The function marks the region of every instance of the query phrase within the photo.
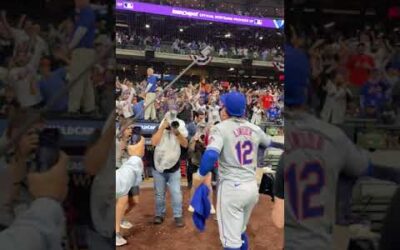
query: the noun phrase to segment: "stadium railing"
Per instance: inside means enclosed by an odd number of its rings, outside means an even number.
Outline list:
[[[153,50],[159,52],[175,54],[186,55],[195,54],[199,52],[199,50],[181,49],[177,52],[172,48],[172,44],[167,45],[165,44],[160,46],[160,47],[140,45],[133,45],[128,43],[126,44],[117,44],[117,48],[125,49],[138,50]],[[258,57],[255,57],[251,54],[246,57],[244,56],[235,55],[230,51],[225,52],[225,56],[220,56],[218,51],[214,51],[211,55],[215,57],[227,58],[238,59],[251,59],[261,61],[268,61],[283,62],[283,57],[281,56],[275,56],[275,57],[271,55],[267,56],[265,59],[261,56],[260,52]]]

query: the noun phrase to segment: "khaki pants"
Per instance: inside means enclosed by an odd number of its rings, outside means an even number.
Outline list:
[[[155,106],[153,101],[155,100],[156,96],[156,94],[154,93],[147,93],[146,96],[145,101],[145,105],[146,111],[145,109],[144,119],[147,120],[151,119],[152,120],[156,120],[156,111]],[[148,108],[146,107],[149,106]]]
[[[95,96],[93,84],[90,80],[91,70],[88,70],[76,81],[69,91],[69,95],[68,112],[79,112],[82,105],[84,112],[91,112],[95,110]],[[77,78],[94,60],[96,54],[94,49],[78,48],[73,50],[71,63],[70,66],[70,79],[73,80]]]

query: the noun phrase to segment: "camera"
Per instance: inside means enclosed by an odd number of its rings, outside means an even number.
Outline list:
[[[180,125],[178,121],[172,121],[170,126],[174,129],[178,129]]]
[[[167,118],[169,122],[171,122],[177,119],[177,111],[173,110],[172,110],[168,112],[168,114]]]
[[[197,130],[197,132],[200,136],[199,137],[202,142],[204,141],[205,137],[206,124],[204,122],[200,122],[198,125]]]
[[[133,145],[137,144],[141,139],[142,134],[142,130],[141,127],[137,126],[136,126],[132,128],[132,135],[129,139],[128,144]]]
[[[169,128],[166,129],[172,129],[170,128],[177,129],[178,129],[180,125],[178,120],[177,119],[177,112],[174,110],[170,111],[166,114],[165,120],[166,118],[169,124]]]
[[[33,166],[31,170],[34,172],[44,172],[50,170],[52,166],[53,166],[58,162],[60,154],[60,149],[61,135],[60,131],[56,128],[46,128],[38,132],[39,138],[39,146],[35,153]]]

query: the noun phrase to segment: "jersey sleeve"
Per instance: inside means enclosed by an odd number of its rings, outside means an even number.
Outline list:
[[[271,137],[265,133],[265,132],[260,129],[258,131],[258,135],[260,139],[260,145],[262,145],[264,147],[269,147],[271,145],[272,141]]]
[[[363,174],[368,170],[369,162],[369,157],[367,151],[360,148],[357,148],[354,144],[346,135],[342,134],[340,142],[338,145],[343,152],[344,158],[343,156],[344,165],[342,169],[342,172],[350,176],[359,176]]]
[[[223,147],[223,137],[219,127],[215,126],[211,129],[210,133],[210,137],[209,135],[207,150],[213,150],[218,152],[219,153],[220,153]]]

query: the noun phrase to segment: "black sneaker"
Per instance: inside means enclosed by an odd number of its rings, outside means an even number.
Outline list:
[[[175,223],[176,227],[184,227],[184,222],[183,217],[176,217],[175,219]]]
[[[155,216],[153,223],[157,225],[162,224],[164,220],[164,218],[160,216]]]

